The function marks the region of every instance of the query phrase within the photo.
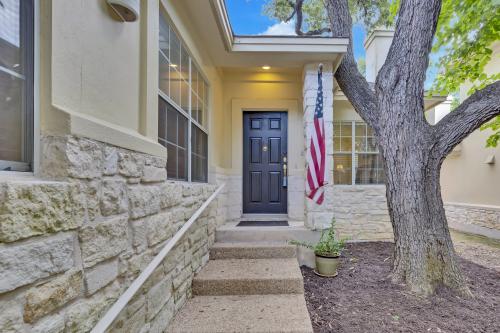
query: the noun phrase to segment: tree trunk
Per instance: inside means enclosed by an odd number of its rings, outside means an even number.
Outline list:
[[[393,270],[393,281],[406,284],[413,291],[420,294],[432,294],[438,285],[445,285],[466,295],[471,295],[457,261],[447,224],[440,188],[440,171],[443,160],[454,147],[481,125],[500,113],[500,80],[476,92],[434,126],[427,124],[424,113],[424,85],[432,43],[441,7],[441,0],[400,0],[394,38],[385,62],[377,76],[374,91],[358,70],[354,57],[352,43],[352,23],[348,0],[324,0],[334,37],[348,37],[350,42],[347,51],[335,73],[335,78],[356,111],[374,131],[385,164],[387,201],[395,238]]]
[[[447,223],[441,195],[440,182],[440,171],[442,159],[433,155],[432,146],[425,142],[425,137],[417,130],[393,130],[382,141],[382,149],[384,156],[387,181],[386,188],[389,212],[393,228],[395,242],[392,274],[393,282],[406,284],[409,289],[417,294],[426,295],[432,294],[437,286],[444,285],[459,291],[463,295],[470,295],[455,254]],[[412,142],[403,140],[405,136],[413,137]]]

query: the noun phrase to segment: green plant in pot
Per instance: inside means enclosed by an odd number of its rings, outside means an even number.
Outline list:
[[[317,243],[313,244],[295,240],[289,242],[292,244],[305,247],[314,250],[315,258],[316,273],[321,276],[329,277],[333,277],[337,275],[337,270],[339,263],[339,258],[345,246],[345,239],[337,239],[335,232],[335,219],[332,219],[330,226],[322,231],[320,239]]]

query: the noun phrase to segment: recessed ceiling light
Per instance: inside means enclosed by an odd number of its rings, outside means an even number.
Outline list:
[[[271,67],[267,65],[265,65],[261,67],[263,68],[261,69],[268,70],[271,68]]]

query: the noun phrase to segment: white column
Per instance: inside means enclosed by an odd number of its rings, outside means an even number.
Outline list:
[[[333,214],[333,209],[332,204],[334,200],[332,188],[333,176],[333,79],[332,64],[324,62],[323,65],[323,97],[326,146],[326,168],[328,171],[328,184],[325,189],[325,199],[322,205],[318,205],[309,199],[304,194],[305,206],[305,226],[312,229],[322,229],[330,224]],[[305,152],[304,156],[306,159],[310,144],[310,134],[307,129],[313,121],[314,114],[318,89],[318,71],[319,63],[311,63],[304,66],[303,79],[303,104],[304,116],[303,120],[305,136]],[[305,178],[307,170],[304,173],[304,182],[306,182]]]

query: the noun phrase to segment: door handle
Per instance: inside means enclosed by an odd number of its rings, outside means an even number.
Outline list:
[[[287,166],[287,158],[286,153],[283,157],[283,175],[283,187],[287,187],[287,171],[288,173]]]

